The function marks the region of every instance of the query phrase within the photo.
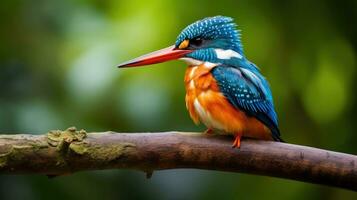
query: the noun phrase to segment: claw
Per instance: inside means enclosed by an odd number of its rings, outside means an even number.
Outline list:
[[[209,128],[203,133],[208,134],[212,134],[213,132],[213,130]]]
[[[238,135],[235,136],[235,139],[232,145],[232,148],[240,148],[241,140],[241,135],[236,134]]]

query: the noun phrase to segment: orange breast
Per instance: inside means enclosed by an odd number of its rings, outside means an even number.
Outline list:
[[[222,130],[229,134],[239,134],[244,136],[262,139],[272,140],[270,130],[256,118],[247,116],[244,112],[237,109],[232,105],[229,102],[220,91],[216,81],[210,72],[215,66],[208,66],[203,64],[198,66],[189,66],[186,71],[185,77],[186,97],[186,105],[191,117],[196,124],[200,122],[204,123],[208,128]]]

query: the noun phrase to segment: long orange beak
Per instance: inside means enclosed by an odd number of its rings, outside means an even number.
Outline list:
[[[187,54],[192,52],[192,50],[185,50],[175,49],[175,45],[173,45],[166,48],[147,54],[134,59],[130,60],[119,65],[118,66],[119,68],[132,67],[147,65],[155,64],[156,63],[160,63],[171,60],[178,59],[186,55]]]

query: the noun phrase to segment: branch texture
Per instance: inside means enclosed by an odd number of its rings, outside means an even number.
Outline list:
[[[154,170],[159,170],[179,168],[191,168],[255,174],[296,180],[333,186],[357,191],[357,156],[298,145],[274,142],[243,139],[240,150],[231,148],[232,138],[221,136],[196,133],[171,132],[157,133],[116,133],[112,132],[88,133],[82,130],[77,132],[75,128],[70,128],[65,131],[51,131],[44,135],[0,135],[0,174],[35,174],[58,175],[87,170],[116,169],[124,168],[144,171],[150,176]]]

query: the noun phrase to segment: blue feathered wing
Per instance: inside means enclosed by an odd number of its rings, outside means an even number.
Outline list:
[[[242,111],[244,111],[247,115],[252,116],[256,118],[264,124],[271,130],[272,134],[272,138],[277,141],[282,141],[278,127],[277,115],[274,109],[273,101],[270,89],[268,84],[264,77],[262,76],[256,68],[249,69],[245,68],[239,68],[226,65],[221,65],[212,69],[212,74],[216,80],[221,91],[231,104]]]

